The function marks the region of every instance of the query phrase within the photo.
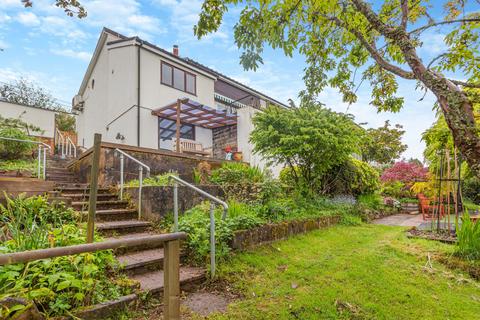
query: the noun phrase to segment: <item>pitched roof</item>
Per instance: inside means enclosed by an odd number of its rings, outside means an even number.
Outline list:
[[[102,42],[102,46],[105,38],[101,36],[107,33],[119,38],[119,40],[109,42],[108,44],[112,44],[126,41],[135,40],[144,46],[147,46],[159,51],[172,59],[180,61],[209,74],[214,77],[227,82],[234,86],[254,94],[270,102],[281,106],[288,107],[285,103],[283,103],[237,81],[194,60],[193,59],[181,57],[174,54],[147,41],[141,39],[137,36],[132,37],[128,37],[112,30],[108,28],[104,27],[98,43]],[[90,74],[93,70],[89,64],[89,67],[82,83],[79,93],[83,91],[83,87],[88,79]],[[97,47],[90,63],[91,64],[96,62],[96,55],[100,54],[98,44]]]

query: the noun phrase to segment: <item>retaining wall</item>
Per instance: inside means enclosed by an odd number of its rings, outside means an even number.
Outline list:
[[[322,217],[299,221],[290,221],[273,224],[266,224],[253,229],[236,231],[230,245],[233,249],[242,250],[254,247],[261,244],[264,244],[279,240],[286,239],[291,236],[308,232],[314,230],[325,228],[337,224],[340,220],[340,216],[329,216],[327,217]]]
[[[102,142],[101,147],[99,174],[99,185],[106,186],[118,183],[120,179],[120,157],[114,151],[117,147],[147,165],[151,168],[151,175],[155,175],[173,171],[177,172],[181,178],[192,183],[193,177],[193,170],[197,167],[199,163],[204,161],[208,162],[213,169],[220,167],[224,160],[220,160],[177,153],[171,151],[145,148]],[[91,148],[86,151],[76,160],[70,164],[69,168],[74,171],[82,183],[89,183],[93,149]],[[127,181],[138,178],[139,169],[137,164],[133,161],[125,157],[124,166],[125,181]],[[146,173],[144,169],[144,178]]]

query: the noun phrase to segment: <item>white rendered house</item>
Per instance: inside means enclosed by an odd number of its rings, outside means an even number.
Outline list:
[[[263,167],[265,162],[251,152],[253,147],[248,140],[253,126],[251,120],[252,116],[268,104],[274,104],[286,107],[284,104],[238,82],[193,60],[180,56],[176,46],[169,52],[137,37],[127,37],[104,27],[77,95],[73,99],[73,109],[77,114],[78,144],[86,148],[93,146],[93,133],[101,133],[104,141],[146,148],[163,149],[220,159],[225,159],[225,149],[241,152],[245,162]]]

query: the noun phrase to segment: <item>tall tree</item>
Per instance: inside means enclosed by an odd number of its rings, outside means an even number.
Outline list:
[[[362,149],[361,147],[363,161],[372,162],[376,162],[380,164],[389,164],[394,162],[394,160],[398,159],[403,152],[407,149],[407,145],[402,143],[401,138],[405,132],[402,126],[398,124],[392,127],[391,126],[388,119],[383,126],[378,128],[370,128],[366,130],[365,138],[362,144]]]
[[[3,97],[6,101],[25,105],[54,110],[64,110],[64,107],[46,90],[33,82],[23,78],[7,83],[0,84],[0,97]]]
[[[356,89],[358,81],[368,80],[372,88],[372,104],[380,110],[398,111],[402,108],[404,99],[396,95],[398,87],[397,78],[416,81],[420,88],[431,91],[435,95],[456,144],[474,172],[480,177],[480,137],[474,121],[471,101],[464,91],[464,87],[480,87],[479,29],[480,25],[480,13],[465,9],[466,0],[439,0],[434,2],[435,7],[443,6],[446,12],[441,19],[433,19],[429,11],[432,5],[426,0],[386,0],[374,6],[363,0],[320,1],[316,0],[204,0],[199,20],[194,29],[195,34],[200,38],[218,29],[229,6],[246,3],[235,26],[234,34],[237,45],[244,50],[239,60],[246,69],[256,69],[261,62],[265,45],[282,49],[286,55],[290,56],[297,51],[306,56],[307,65],[304,77],[307,90],[300,95],[304,99],[312,99],[327,86],[335,87],[342,93],[344,101],[353,103],[357,100]],[[444,25],[452,26],[444,41],[444,52],[428,62],[420,56],[421,36],[423,32]],[[466,81],[462,81],[446,78],[444,71],[461,73]],[[361,79],[354,77],[361,71]]]

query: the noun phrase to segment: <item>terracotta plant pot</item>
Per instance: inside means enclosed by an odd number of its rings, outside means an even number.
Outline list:
[[[236,161],[242,161],[243,159],[243,153],[241,152],[235,152],[233,155],[233,159]]]

